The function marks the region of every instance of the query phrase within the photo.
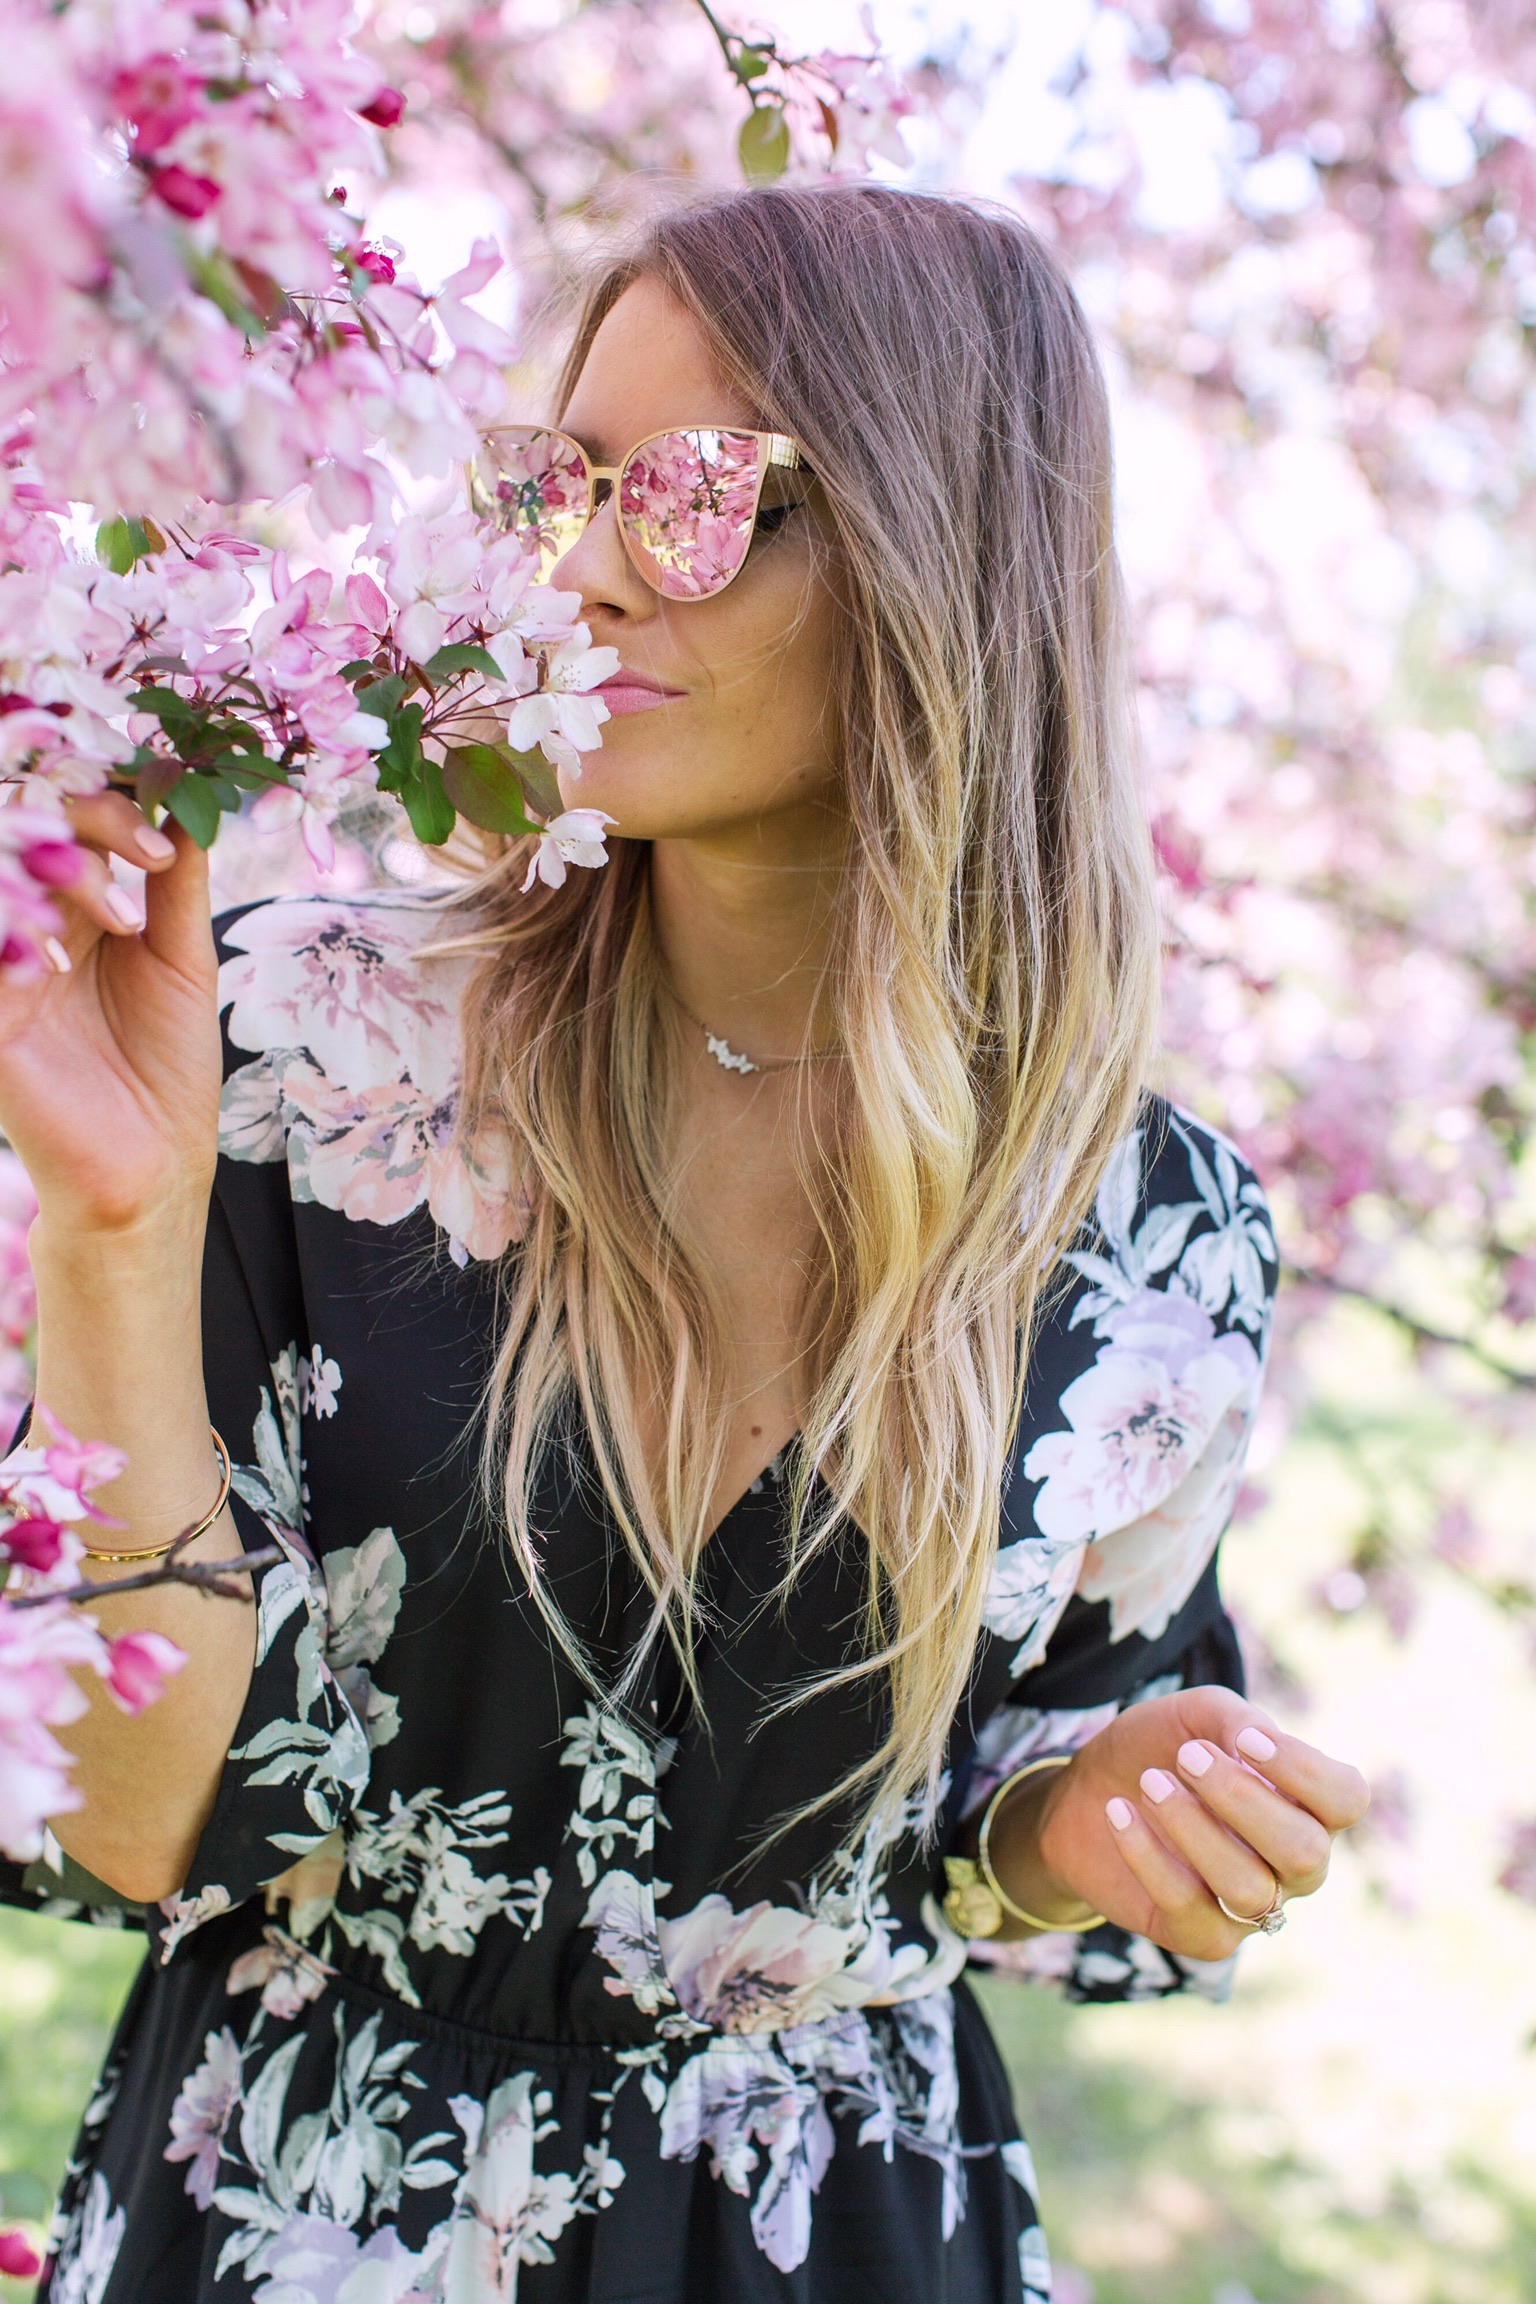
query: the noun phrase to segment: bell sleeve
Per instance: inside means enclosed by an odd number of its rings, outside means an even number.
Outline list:
[[[1076,1751],[1128,1705],[1204,1683],[1244,1690],[1241,1653],[1220,1596],[1216,1554],[1236,1501],[1259,1401],[1279,1265],[1263,1189],[1234,1147],[1186,1113],[1149,1098],[1141,1122],[1111,1159],[1087,1233],[1065,1256],[1034,1340],[1021,1429],[1006,1490],[1000,1547],[986,1613],[988,1635],[959,1748],[950,1818],[955,1832],[982,1808],[1000,1782],[1031,1759]],[[1234,1964],[1194,1962],[1109,1924],[1087,1932],[970,1945],[973,1963],[1057,1984],[1075,2000],[1145,1999],[1186,1991],[1224,1998]]]

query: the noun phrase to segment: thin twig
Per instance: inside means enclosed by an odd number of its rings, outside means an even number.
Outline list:
[[[41,1607],[62,1599],[74,1605],[86,1606],[116,1594],[172,1585],[183,1585],[208,1594],[250,1604],[252,1593],[234,1579],[279,1563],[285,1556],[279,1546],[271,1545],[228,1561],[207,1565],[183,1562],[176,1557],[177,1551],[189,1538],[180,1536],[160,1567],[117,1578],[82,1584],[63,1590],[45,1590],[6,1600],[8,1607],[17,1611]]]
[[[1399,1306],[1378,1297],[1367,1290],[1327,1274],[1288,1264],[1284,1275],[1289,1281],[1323,1289],[1333,1294],[1363,1302],[1384,1315],[1419,1342],[1464,1353],[1492,1373],[1513,1386],[1536,1391],[1536,1373],[1515,1368],[1472,1339],[1435,1328]]]

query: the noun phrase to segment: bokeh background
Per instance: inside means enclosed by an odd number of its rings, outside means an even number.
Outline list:
[[[1100,333],[1117,403],[1122,547],[1135,604],[1143,739],[1169,922],[1167,1085],[1242,1140],[1272,1190],[1288,1272],[1265,1414],[1226,1576],[1261,1700],[1371,1773],[1377,1798],[1323,1898],[1245,1956],[1232,2004],[1069,2009],[1035,1987],[985,1987],[1040,2163],[1062,2304],[1515,2304],[1536,2294],[1536,1171],[1536,784],[1536,362],[1536,20],[1515,0],[1162,0],[854,9],[837,0],[786,0],[766,21],[726,14],[726,29],[776,41],[792,103],[792,167],[863,166],[862,150],[829,151],[792,71],[802,51],[884,52],[893,71],[865,106],[875,174],[1013,202],[1059,246]],[[731,181],[746,96],[697,0],[381,1],[364,26],[410,104],[372,220],[432,286],[489,230],[517,266],[505,306],[528,345],[517,389],[534,404],[547,351],[539,299],[591,240],[665,177]],[[128,1937],[0,1915],[0,2219],[39,2222],[138,1950]],[[25,1179],[0,1168],[0,1326],[7,1397],[26,1394]],[[419,875],[420,854],[376,813],[342,827],[341,882]],[[275,835],[220,842],[227,891],[313,883],[302,852]],[[293,506],[260,514],[262,536],[318,552]]]

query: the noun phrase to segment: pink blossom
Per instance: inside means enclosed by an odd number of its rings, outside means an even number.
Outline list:
[[[28,1517],[0,1528],[0,1557],[17,1567],[43,1573],[51,1572],[60,1559],[64,1531],[60,1522],[44,1517]]]
[[[131,127],[135,154],[144,158],[160,152],[199,112],[202,101],[202,85],[174,55],[156,55],[118,73],[111,85],[112,101]]]
[[[87,1700],[71,1676],[75,1667],[103,1668],[104,1644],[92,1624],[64,1601],[21,1612],[0,1595],[0,1849],[17,1861],[32,1861],[41,1853],[44,1820],[79,1806],[81,1798],[70,1780],[71,1756],[48,1731],[81,1717]]]
[[[43,2259],[19,2229],[0,2231],[0,2276],[18,2279],[34,2279],[41,2272]]]
[[[163,1693],[166,1681],[184,1668],[186,1653],[168,1639],[152,1630],[120,1635],[108,1642],[107,1687],[118,1707],[130,1716],[137,1716]]]
[[[192,173],[177,162],[153,171],[150,180],[155,195],[177,214],[194,221],[203,217],[222,196],[222,186],[210,177]]]
[[[398,89],[384,86],[368,103],[357,107],[360,117],[383,130],[397,126],[406,108],[405,98]]]

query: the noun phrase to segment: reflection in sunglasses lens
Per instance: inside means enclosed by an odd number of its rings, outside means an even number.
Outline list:
[[[534,428],[507,428],[488,436],[475,463],[474,488],[476,508],[504,532],[514,533],[527,547],[539,551],[542,575],[576,542],[586,521],[588,506],[588,477],[579,448],[561,433]]]
[[[758,496],[759,442],[753,434],[702,428],[657,435],[636,450],[623,469],[619,489],[620,516],[643,573],[655,589],[671,599],[700,599],[721,590],[740,571],[751,543]]]

